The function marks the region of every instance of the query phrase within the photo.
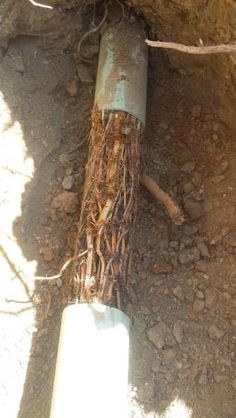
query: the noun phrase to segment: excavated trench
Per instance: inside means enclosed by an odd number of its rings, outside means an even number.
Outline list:
[[[142,147],[146,170],[169,195],[175,198],[188,218],[184,226],[175,226],[162,207],[141,185],[139,190],[132,271],[128,286],[127,310],[132,321],[130,372],[130,395],[131,417],[235,418],[236,414],[236,349],[236,303],[235,268],[236,228],[235,224],[236,196],[235,163],[236,159],[235,134],[235,55],[191,56],[172,51],[149,49],[147,121]],[[0,6],[0,126],[1,133],[0,184],[1,239],[0,244],[1,285],[0,312],[0,401],[1,417],[14,418],[49,417],[61,312],[68,299],[68,288],[61,275],[47,282],[43,277],[57,275],[64,263],[73,256],[79,219],[88,149],[86,140],[89,134],[101,30],[95,31],[80,44],[81,39],[98,25],[105,13],[102,1],[95,6],[82,1],[49,0],[41,2],[3,0]],[[165,1],[133,0],[125,7],[119,2],[113,2],[108,19],[124,19],[131,9],[146,22],[149,38],[195,45],[202,40],[205,45],[236,42],[236,6],[234,1],[212,0]]]

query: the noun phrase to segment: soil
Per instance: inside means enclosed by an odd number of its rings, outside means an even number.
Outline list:
[[[189,219],[182,227],[175,226],[160,205],[140,186],[139,202],[132,279],[128,289],[129,301],[127,308],[132,321],[130,364],[130,400],[132,417],[150,417],[234,418],[236,414],[236,349],[236,297],[235,274],[236,230],[235,222],[236,200],[235,164],[236,160],[235,131],[232,124],[226,124],[220,115],[219,102],[208,91],[199,74],[197,64],[194,71],[185,73],[171,62],[168,55],[152,49],[150,57],[147,124],[142,146],[148,172],[160,186],[177,200]],[[41,277],[54,275],[73,254],[83,187],[84,171],[87,159],[87,137],[90,125],[90,114],[93,102],[96,70],[96,54],[91,64],[78,64],[73,42],[64,37],[54,37],[55,41],[49,44],[41,37],[21,33],[5,45],[0,64],[0,114],[1,144],[0,167],[1,230],[0,257],[1,271],[0,294],[0,400],[1,416],[8,418],[48,418],[49,414],[56,358],[61,312],[67,300],[67,291],[62,279],[46,281]],[[78,39],[87,31],[87,22],[93,18],[89,10],[75,34]],[[98,51],[98,36],[85,45],[89,51]],[[197,60],[189,57],[192,69]],[[211,67],[205,81],[212,76]],[[209,70],[205,60],[204,71]],[[225,104],[229,97],[225,94]]]

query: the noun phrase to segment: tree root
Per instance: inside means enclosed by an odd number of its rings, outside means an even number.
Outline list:
[[[167,193],[163,191],[160,187],[150,176],[146,175],[142,175],[140,179],[142,184],[146,187],[149,192],[159,201],[163,204],[167,212],[174,224],[178,225],[182,225],[185,221],[186,219],[182,211],[179,207]]]
[[[180,52],[197,55],[217,54],[222,53],[236,53],[236,44],[224,44],[212,46],[188,46],[183,44],[168,42],[156,41],[152,41],[147,39],[145,42],[150,46],[152,47],[170,49],[176,50]]]

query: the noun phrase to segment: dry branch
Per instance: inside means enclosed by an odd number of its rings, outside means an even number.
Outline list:
[[[227,53],[236,53],[236,44],[224,44],[212,46],[188,46],[183,44],[168,42],[156,41],[152,41],[147,39],[145,42],[150,46],[152,47],[170,49],[176,50],[180,52],[191,54],[200,55],[212,54]]]
[[[184,223],[185,219],[185,217],[179,207],[167,193],[163,191],[160,187],[152,178],[147,175],[142,175],[140,180],[143,185],[152,193],[154,197],[164,205],[166,210],[169,215],[171,219],[176,225],[180,225]]]

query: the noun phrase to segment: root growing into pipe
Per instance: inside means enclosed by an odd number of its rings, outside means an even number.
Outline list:
[[[131,247],[136,215],[137,197],[140,174],[140,141],[142,133],[141,123],[134,117],[122,111],[100,111],[94,109],[92,115],[92,125],[89,140],[89,155],[87,164],[84,190],[75,254],[75,261],[73,267],[73,292],[76,299],[84,303],[90,303],[95,302],[115,305],[120,309],[123,300],[129,271]],[[85,251],[84,257],[79,256]]]

